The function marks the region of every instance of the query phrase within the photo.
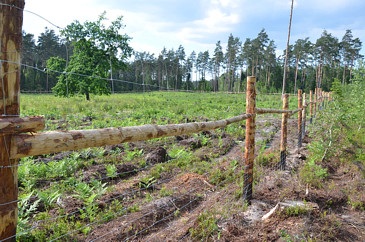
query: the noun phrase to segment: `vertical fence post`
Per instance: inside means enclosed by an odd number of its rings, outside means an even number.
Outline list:
[[[329,98],[329,92],[325,92],[324,95],[325,95],[324,104],[324,108],[326,108],[328,104]]]
[[[321,109],[319,109],[320,105],[320,97],[319,88],[316,88],[316,96],[315,94],[316,98],[316,110],[317,112]]]
[[[322,110],[323,106],[323,95],[322,88],[318,88],[319,98],[319,109],[317,110]]]
[[[9,117],[19,116],[20,72],[20,54],[22,42],[22,29],[24,0],[2,0],[3,5],[0,5],[0,22],[2,26],[0,28],[0,83],[0,119],[5,119]],[[18,212],[17,204],[18,194],[18,178],[17,173],[18,159],[10,159],[9,155],[9,151],[11,147],[11,135],[0,135],[0,241],[16,241],[16,231]]]
[[[313,116],[313,92],[314,91],[310,90],[310,98],[309,102],[310,100],[309,106],[310,104],[310,124],[312,124]]]
[[[313,113],[313,117],[315,118],[316,117],[317,107],[317,99],[318,101],[317,93],[317,89],[315,89],[314,98]]]
[[[255,156],[254,152],[255,150],[255,116],[256,96],[256,92],[255,85],[256,79],[253,75],[247,78],[246,104],[246,114],[252,114],[252,116],[246,120],[245,148],[245,152],[244,157],[245,160],[244,177],[243,197],[245,202],[246,202],[250,205],[251,204],[252,196],[253,171],[254,160]]]
[[[303,140],[305,135],[306,117],[306,93],[303,93],[303,103],[302,107],[303,105],[302,118],[302,140]]]
[[[301,149],[302,143],[302,111],[299,111],[298,114],[298,152],[300,147]],[[302,90],[300,89],[298,89],[298,109],[302,109],[303,108],[302,94]]]
[[[280,152],[280,158],[279,169],[284,170],[286,165],[286,160],[287,150],[286,152],[287,144],[287,125],[288,121],[289,113],[282,113],[281,133]],[[282,105],[283,110],[288,110],[289,108],[289,101],[288,103],[289,94],[284,94],[283,97],[283,107]]]

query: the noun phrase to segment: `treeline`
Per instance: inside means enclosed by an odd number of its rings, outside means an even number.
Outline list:
[[[276,44],[263,29],[258,34],[256,38],[247,38],[243,40],[230,34],[224,48],[221,41],[217,42],[214,52],[204,51],[195,51],[187,54],[182,44],[176,49],[169,49],[163,48],[157,56],[148,52],[142,52],[134,51],[125,65],[115,68],[111,65],[108,71],[107,80],[110,92],[122,92],[164,90],[186,90],[238,92],[244,90],[244,81],[247,75],[256,75],[258,82],[259,90],[263,92],[276,92],[281,91],[283,79],[284,53],[278,56]],[[324,30],[322,34],[315,42],[311,42],[308,38],[296,40],[289,48],[289,62],[286,92],[294,92],[298,87],[307,91],[316,87],[321,87],[326,91],[330,90],[333,81],[335,77],[343,83],[348,83],[351,78],[353,69],[357,62],[364,57],[360,54],[362,46],[360,39],[353,36],[351,30],[346,30],[341,40]],[[64,59],[67,66],[73,55],[75,44],[59,36],[52,30],[46,28],[36,40],[33,34],[23,32],[23,40],[21,82],[21,91],[52,91],[59,79],[59,75],[47,71],[47,61],[52,57],[58,57]],[[82,58],[79,64],[82,65]]]

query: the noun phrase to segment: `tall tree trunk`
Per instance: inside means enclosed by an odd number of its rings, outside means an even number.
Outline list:
[[[86,100],[89,101],[90,101],[90,95],[89,91],[86,91],[85,94]]]
[[[267,72],[267,83],[268,87],[270,87],[271,77],[271,69],[269,65]]]
[[[305,87],[306,73],[306,69],[305,67],[302,71],[301,79],[301,83],[302,87],[301,89],[304,89]]]
[[[254,61],[252,61],[251,74],[251,76],[254,76],[255,75],[255,71],[253,70],[255,70],[255,66]],[[248,76],[248,75],[247,74],[247,76]]]
[[[283,82],[282,87],[282,94],[286,93],[285,92],[286,81],[287,73],[288,58],[289,52],[289,46],[290,40],[291,28],[292,18],[293,8],[294,0],[292,0],[291,5],[290,18],[289,22],[288,35],[286,48],[286,52],[284,66]]]
[[[294,95],[297,91],[297,78],[298,74],[299,60],[300,57],[298,56],[296,59],[296,67],[295,71],[294,84]]]
[[[343,74],[342,79],[342,83],[344,86],[345,82],[346,68],[346,65],[344,65]]]
[[[353,70],[351,65],[350,70],[350,74],[349,72],[350,80],[352,80],[352,72]]]
[[[318,88],[319,76],[319,63],[316,69],[315,68],[316,78],[316,86],[315,84],[316,88]]]
[[[178,77],[179,69],[178,65],[176,70],[175,77],[175,90],[179,89],[178,88]]]

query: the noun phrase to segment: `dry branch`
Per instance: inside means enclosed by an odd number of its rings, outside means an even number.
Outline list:
[[[247,114],[241,115],[226,119],[216,121],[187,123],[181,124],[157,125],[148,125],[114,128],[109,128],[89,130],[78,130],[61,132],[59,131],[52,131],[34,134],[35,135],[25,134],[13,135],[13,145],[10,151],[10,156],[13,158],[18,158],[43,154],[53,153],[70,150],[76,150],[91,147],[98,147],[108,145],[113,145],[122,143],[146,140],[163,137],[187,134],[216,129],[225,127],[230,124],[244,120],[252,116],[253,115]]]

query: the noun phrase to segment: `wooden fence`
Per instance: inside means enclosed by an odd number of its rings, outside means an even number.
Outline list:
[[[0,104],[0,134],[3,138],[0,138],[0,241],[16,241],[16,231],[18,211],[17,205],[18,199],[18,183],[17,170],[19,158],[29,156],[52,153],[69,150],[75,150],[84,148],[117,144],[128,142],[152,139],[162,137],[188,134],[225,127],[230,124],[246,120],[246,131],[244,161],[244,186],[243,199],[250,204],[252,197],[252,188],[255,153],[255,119],[257,114],[272,113],[282,113],[280,153],[280,162],[277,166],[281,169],[285,169],[287,134],[287,120],[293,114],[298,113],[298,148],[300,148],[305,127],[306,109],[310,105],[310,120],[314,117],[319,104],[323,101],[323,96],[329,97],[327,93],[325,94],[319,89],[315,89],[315,95],[310,92],[310,102],[306,103],[301,90],[298,91],[298,108],[294,110],[289,110],[288,102],[289,94],[283,95],[283,110],[256,108],[256,77],[248,77],[247,82],[246,105],[246,113],[235,117],[216,121],[163,125],[144,125],[140,126],[86,130],[38,132],[44,129],[45,121],[43,117],[31,117],[19,118],[19,112],[20,54],[22,34],[22,21],[24,1],[15,1],[17,5],[10,0],[5,0],[5,4],[1,5],[0,23],[4,25],[0,30],[1,51],[0,55],[1,63],[0,76],[2,77],[0,94],[3,100]]]

